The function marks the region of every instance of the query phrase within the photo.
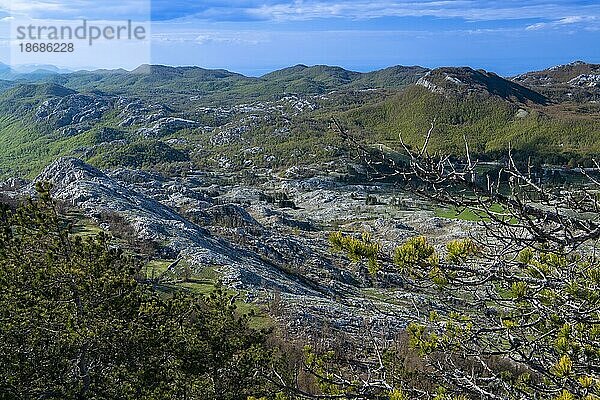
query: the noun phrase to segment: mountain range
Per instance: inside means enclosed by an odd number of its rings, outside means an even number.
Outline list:
[[[115,167],[138,160],[140,166],[172,166],[189,163],[192,167],[273,168],[306,163],[317,164],[345,157],[349,151],[328,125],[333,115],[366,141],[397,147],[400,132],[410,144],[418,145],[432,120],[436,120],[436,134],[432,139],[433,149],[454,153],[462,153],[464,136],[468,138],[477,157],[495,159],[510,146],[524,157],[536,157],[541,162],[576,165],[585,162],[600,152],[600,65],[577,62],[507,78],[486,71],[463,67],[428,68],[397,66],[366,73],[349,71],[339,67],[297,65],[254,78],[224,70],[154,65],[143,65],[132,71],[110,70],[68,72],[48,67],[18,73],[3,64],[0,71],[0,126],[0,168],[4,175],[29,175],[37,172],[59,155],[75,155],[101,167]]]
[[[375,87],[398,88],[413,83],[425,74],[431,75],[432,80],[441,77],[449,82],[459,83],[461,75],[466,78],[463,84],[467,86],[472,84],[488,86],[495,81],[497,91],[506,87],[520,85],[544,92],[557,86],[573,89],[577,88],[590,90],[599,86],[600,65],[576,61],[571,63],[552,67],[545,70],[529,72],[513,77],[501,77],[493,73],[482,70],[474,70],[468,67],[444,67],[433,69],[417,66],[396,66],[365,73],[350,71],[340,67],[322,65],[308,66],[300,64],[272,72],[259,77],[249,77],[222,69],[214,70],[191,66],[176,67],[170,66],[144,64],[131,71],[120,69],[113,70],[73,71],[51,65],[25,65],[13,67],[0,63],[0,79],[16,81],[52,81],[60,84],[77,86],[81,89],[92,88],[107,88],[120,83],[133,84],[139,81],[163,83],[167,80],[191,81],[197,84],[201,81],[223,80],[248,84],[267,83],[276,83],[285,91],[314,91],[333,90],[345,88],[370,88]]]

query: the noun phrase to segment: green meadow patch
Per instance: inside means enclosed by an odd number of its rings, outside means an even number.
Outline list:
[[[512,223],[516,223],[515,219],[501,204],[494,204],[489,208],[489,214],[488,212],[467,207],[461,208],[435,208],[434,211],[436,217],[448,219],[460,220],[472,222],[479,222],[483,221],[488,222],[492,220],[490,213],[493,213],[495,217]]]

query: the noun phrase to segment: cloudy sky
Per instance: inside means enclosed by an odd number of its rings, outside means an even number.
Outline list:
[[[395,65],[422,65],[428,67],[447,65],[468,65],[509,75],[581,59],[600,64],[600,0],[569,1],[523,0],[444,0],[440,1],[392,0],[257,0],[201,1],[163,0],[148,2],[136,0],[91,1],[87,0],[0,0],[0,29],[9,30],[9,26],[16,18],[30,18],[58,20],[76,20],[80,19],[118,21],[130,19],[137,21],[151,21],[151,62],[172,65],[197,65],[210,68],[223,68],[251,75],[260,75],[269,71],[298,63],[339,65],[349,69],[364,71]],[[97,66],[132,68],[137,60],[119,56],[102,58],[106,64]],[[0,46],[8,47],[7,40],[2,40]]]

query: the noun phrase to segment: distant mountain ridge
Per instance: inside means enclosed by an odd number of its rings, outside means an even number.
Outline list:
[[[80,71],[70,73],[54,68],[32,70],[28,73],[17,73],[7,65],[0,65],[0,79],[39,82],[51,82],[78,91],[100,90],[133,95],[138,91],[154,91],[153,95],[165,92],[184,92],[208,97],[207,100],[221,101],[223,96],[213,96],[216,92],[224,90],[233,92],[236,96],[235,101],[241,97],[258,98],[279,93],[320,94],[333,90],[382,88],[389,89],[400,89],[416,83],[438,93],[454,93],[463,95],[470,93],[486,94],[517,102],[543,104],[549,100],[560,101],[580,98],[589,100],[600,94],[600,65],[577,61],[572,63],[552,67],[545,70],[529,72],[510,78],[504,78],[492,72],[464,67],[443,67],[432,69],[416,66],[396,66],[369,72],[357,72],[335,66],[321,65],[308,66],[300,64],[274,71],[259,77],[252,77],[222,69],[207,69],[196,66],[141,65],[132,71],[122,69],[112,70]],[[3,83],[0,89],[11,85]]]
[[[5,80],[39,80],[46,76],[57,74],[71,73],[73,71],[66,69],[57,67],[53,65],[41,64],[32,64],[13,66],[8,65],[0,62],[0,79]]]
[[[544,70],[525,73],[512,78],[512,81],[527,86],[547,95],[557,101],[576,100],[585,101],[596,100],[600,100],[600,64],[592,64],[581,61],[576,61],[571,63],[552,67]]]
[[[140,74],[156,73],[180,74],[192,73],[200,71],[205,74],[223,77],[232,76],[239,76],[252,79],[251,77],[224,69],[217,69],[203,68],[199,66],[174,66],[159,64],[143,64],[130,71],[122,69],[71,70],[50,65],[33,64],[29,65],[11,66],[0,62],[0,74],[10,71],[21,76],[29,74],[36,74],[41,72],[49,74]],[[339,66],[298,64],[269,72],[257,78],[271,79],[293,74],[302,74],[306,76],[310,75],[314,77],[323,73],[345,77],[350,81],[364,76],[383,75],[400,71],[403,73],[411,69],[422,73],[432,70],[444,68],[463,68],[458,66],[450,66],[431,68],[419,66],[407,66],[397,65],[366,72],[356,72]],[[580,60],[566,64],[553,66],[541,71],[528,71],[516,76],[500,76],[504,78],[525,83],[538,84],[535,80],[548,75],[552,78],[558,78],[555,83],[565,83],[564,76],[569,76],[567,80],[572,79],[581,74],[597,73],[600,68],[600,64],[588,63]]]
[[[525,84],[536,86],[547,86],[551,84],[569,84],[580,85],[575,79],[583,75],[596,75],[600,74],[600,64],[592,64],[581,61],[576,61],[571,63],[554,66],[544,70],[528,72],[517,76],[513,78],[513,81],[521,82]],[[587,86],[600,86],[600,82],[595,82]]]
[[[145,64],[131,71],[117,70],[80,71],[67,74],[53,74],[35,78],[30,82],[39,82],[54,83],[79,92],[98,91],[126,96],[132,96],[150,99],[160,96],[168,102],[182,103],[192,98],[206,105],[223,104],[234,104],[259,100],[272,100],[285,94],[318,95],[340,90],[388,89],[397,90],[414,83],[429,70],[415,66],[397,66],[366,73],[351,71],[338,67],[319,65],[314,66],[298,65],[269,73],[259,77],[251,77],[221,69],[206,69],[194,66],[175,67],[162,65],[149,65]]]
[[[410,145],[419,145],[423,131],[435,119],[437,136],[430,142],[438,150],[449,153],[463,153],[463,137],[469,138],[472,150],[483,157],[494,158],[510,145],[524,156],[536,156],[544,162],[576,164],[585,157],[600,154],[600,106],[594,97],[598,89],[593,82],[598,66],[578,62],[508,79],[491,72],[465,67],[440,67],[432,70],[417,66],[397,66],[365,73],[324,65],[309,66],[300,64],[256,77],[249,77],[222,69],[214,70],[191,66],[142,65],[132,71],[120,70],[81,71],[65,74],[51,74],[31,80],[0,81],[0,149],[0,174],[17,170],[26,175],[38,170],[59,155],[75,155],[98,166],[149,165],[187,163],[218,165],[247,165],[272,168],[335,159],[344,153],[339,138],[328,128],[333,115],[368,141],[395,146],[400,132]]]
[[[243,77],[243,75],[225,70],[226,69],[207,69],[196,66],[184,66],[178,67],[159,65],[144,64],[129,72],[124,71],[125,74],[145,74],[171,76],[185,76],[201,78],[214,78]]]

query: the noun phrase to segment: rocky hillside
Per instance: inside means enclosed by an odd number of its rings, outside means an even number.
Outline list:
[[[548,95],[556,101],[596,101],[600,99],[600,64],[591,64],[580,61],[557,66],[545,70],[526,73],[512,78],[513,81],[539,91]]]
[[[474,70],[467,67],[462,68],[447,67],[435,69],[429,72],[419,79],[416,84],[424,87],[430,90],[434,93],[446,95],[473,95],[494,96],[512,102],[517,102],[527,104],[546,104],[547,100],[544,96],[532,90],[518,84],[505,79],[493,73],[482,70]]]
[[[13,197],[32,193],[35,182],[49,182],[53,184],[53,195],[107,232],[116,231],[114,220],[119,220],[120,231],[129,229],[143,244],[155,243],[160,249],[158,254],[169,260],[170,266],[159,278],[162,284],[180,280],[183,275],[182,268],[186,264],[188,288],[194,288],[197,276],[212,276],[222,280],[232,289],[245,293],[247,302],[262,304],[272,301],[273,294],[277,292],[279,304],[276,316],[293,331],[316,329],[326,326],[348,333],[357,332],[368,321],[376,321],[371,327],[378,331],[404,325],[414,310],[413,302],[433,304],[431,299],[425,301],[425,294],[411,293],[400,289],[391,291],[374,287],[367,273],[345,257],[331,252],[327,240],[333,220],[341,229],[369,229],[381,236],[390,245],[416,233],[412,223],[422,232],[434,233],[442,238],[463,236],[468,226],[435,217],[429,212],[396,208],[389,218],[375,218],[367,222],[360,222],[367,193],[378,192],[382,203],[371,207],[376,216],[400,199],[390,189],[382,186],[344,185],[328,177],[319,176],[286,180],[278,184],[230,185],[221,177],[196,171],[183,178],[171,178],[138,170],[120,169],[105,173],[75,158],[61,158],[46,168],[31,184],[9,182],[1,187]],[[277,193],[287,193],[285,202]]]
[[[258,283],[262,286],[298,294],[316,294],[316,292],[278,271],[255,255],[232,245],[209,234],[208,230],[188,221],[171,208],[149,196],[143,194],[129,188],[124,184],[77,159],[71,158],[61,158],[46,168],[33,182],[49,182],[53,185],[55,198],[64,201],[83,211],[85,215],[92,218],[109,213],[116,213],[132,226],[136,234],[143,240],[163,243],[167,251],[189,262],[196,268],[214,265],[226,266],[228,283],[250,286]],[[178,205],[185,204],[206,217],[222,212],[207,195],[195,191],[188,185],[168,184],[162,187],[163,182],[155,176],[141,174],[134,171],[120,171],[116,176],[131,181],[142,181],[160,190],[153,192],[154,197],[167,196],[165,202]],[[248,216],[244,222],[242,217],[241,225],[252,225],[256,222]],[[232,218],[238,217],[234,208],[223,215]]]

